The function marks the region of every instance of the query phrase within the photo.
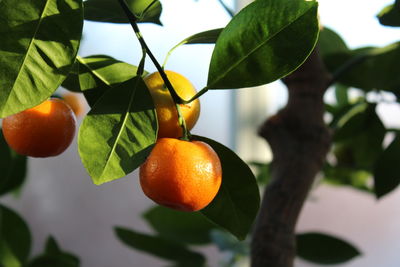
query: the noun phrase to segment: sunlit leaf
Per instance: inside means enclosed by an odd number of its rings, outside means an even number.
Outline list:
[[[72,90],[76,91],[78,90],[84,93],[86,99],[90,106],[93,106],[100,97],[109,89],[136,76],[137,70],[136,66],[118,60],[106,55],[93,55],[83,58],[78,56],[74,68],[63,85],[69,89],[68,87],[79,87]]]
[[[400,25],[400,8],[398,5],[393,4],[386,6],[377,16],[379,20],[379,21],[382,25],[389,26],[399,27]]]
[[[297,255],[302,258],[308,261],[320,264],[338,264],[346,262],[361,254],[360,253],[359,250],[349,243],[339,238],[321,233],[311,233],[306,233],[296,235],[297,251]]]
[[[78,142],[79,152],[83,164],[92,178],[93,182],[98,185],[120,178],[126,175],[142,164],[149,153],[156,140],[157,132],[157,125],[153,102],[149,92],[142,79],[139,77],[130,80],[111,90],[109,90],[99,99],[84,119],[79,130]]]
[[[318,5],[317,1],[291,0],[265,0],[263,1],[254,1],[238,13],[223,30],[216,43],[211,60],[208,77],[207,87],[214,89],[239,88],[261,85],[274,81],[292,72],[304,62],[313,49],[318,37],[318,29],[317,9]]]
[[[260,199],[258,186],[255,178],[252,172],[246,163],[241,160],[235,153],[228,148],[217,142],[207,138],[194,135],[194,139],[202,141],[210,145],[218,155],[220,159],[222,167],[222,174],[223,174],[221,187],[215,199],[205,208],[200,212],[214,223],[229,231],[240,240],[244,240],[251,228],[259,208]]]
[[[4,117],[21,111],[39,104],[49,97],[59,86],[68,74],[74,62],[81,37],[83,24],[82,15],[82,0],[67,0],[63,1],[45,0],[28,1],[2,0],[0,4],[0,31],[2,35],[0,45],[0,117]]]
[[[122,9],[117,0],[88,0],[84,2],[85,13],[84,11],[85,20],[88,20],[100,22],[123,23],[129,23],[128,19]],[[138,22],[148,22],[155,23],[161,25],[160,17],[162,10],[161,2],[157,1],[144,13],[143,13],[146,9],[154,0],[126,0],[126,2],[131,11],[138,17]]]

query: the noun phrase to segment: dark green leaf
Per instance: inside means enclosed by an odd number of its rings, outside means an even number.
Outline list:
[[[400,183],[400,166],[399,162],[400,154],[400,138],[398,135],[388,147],[387,147],[379,158],[375,166],[374,173],[374,187],[376,196],[379,198],[394,190]]]
[[[84,14],[85,20],[88,20],[100,22],[121,23],[129,23],[128,19],[122,9],[117,0],[88,0],[84,2]],[[160,16],[162,11],[162,7],[160,2],[158,1],[151,6],[143,15],[143,13],[146,9],[154,0],[126,0],[126,2],[131,11],[138,17],[138,22],[148,22],[155,23],[161,25]]]
[[[25,263],[29,255],[31,247],[31,235],[28,227],[25,222],[18,214],[2,205],[0,205],[0,266],[8,267],[21,266],[13,264],[21,264],[21,265]]]
[[[353,167],[366,170],[372,170],[377,159],[383,150],[382,144],[386,133],[386,129],[375,111],[375,105],[366,103],[358,105],[348,112],[338,123],[338,128],[333,136],[337,146],[338,144],[347,148],[344,149],[350,154],[349,156],[354,163]]]
[[[174,210],[160,206],[157,206],[145,212],[143,216],[155,231],[157,231],[160,236],[179,242],[194,244],[206,244],[210,242],[210,231],[216,227],[199,213],[195,212],[183,212]]]
[[[115,232],[118,238],[125,244],[133,248],[150,254],[161,258],[173,261],[180,263],[175,266],[187,266],[200,267],[205,265],[205,259],[203,255],[199,253],[190,250],[181,244],[161,237],[147,235],[124,228],[120,227],[116,227]]]
[[[79,63],[77,58],[71,69],[67,77],[60,86],[64,87],[64,88],[73,92],[81,92],[79,81]]]
[[[220,159],[222,167],[222,174],[223,174],[221,187],[215,199],[205,208],[201,212],[210,220],[233,234],[240,240],[244,240],[250,229],[254,221],[259,208],[260,199],[258,186],[255,178],[252,172],[246,163],[241,160],[235,153],[228,148],[217,142],[207,138],[198,136],[194,136],[193,138],[204,142],[210,145],[218,155]]]
[[[135,77],[137,72],[137,67],[105,55],[94,55],[83,58],[78,56],[73,70],[68,77],[64,86],[71,90],[73,86],[75,91],[78,90],[84,92],[86,99],[90,106],[93,106],[100,97],[108,90],[112,87],[119,85],[119,84]]]
[[[216,43],[211,60],[208,77],[207,87],[213,89],[241,88],[265,84],[276,80],[290,73],[302,64],[311,52],[317,40],[319,28],[318,29],[317,11],[318,3],[314,1],[294,0],[266,0],[253,2],[239,12],[230,22],[221,33]]]
[[[324,178],[324,182],[332,185],[343,186],[349,186],[355,189],[365,192],[369,193],[373,193],[373,189],[370,184],[372,174],[364,170],[358,170],[354,168],[350,167],[346,167],[340,166],[342,164],[338,164],[335,166],[331,166],[327,164],[323,167]]]
[[[80,265],[79,259],[75,256],[69,253],[62,251],[54,238],[51,235],[47,240],[45,248],[45,252],[32,260],[28,265],[28,267],[79,267]]]
[[[131,172],[141,164],[150,152],[152,147],[156,140],[157,132],[157,125],[156,116],[152,99],[148,90],[141,78],[136,77],[107,92],[99,99],[83,121],[80,127],[78,139],[79,153],[83,164],[92,178],[93,182],[98,185],[120,178]]]
[[[322,58],[324,58],[328,55],[333,54],[339,52],[345,52],[349,50],[345,42],[344,41],[337,33],[330,29],[326,27],[324,27],[320,32],[318,42],[320,54],[321,54]]]
[[[338,264],[346,262],[361,254],[360,253],[357,248],[343,240],[339,239],[335,237],[320,233],[304,233],[296,235],[297,249],[297,255],[302,258],[311,262],[322,264]]]
[[[0,166],[0,171],[1,175],[0,184],[0,195],[8,193],[18,188],[22,185],[26,178],[27,158],[26,156],[19,155],[14,152],[7,144],[1,130],[0,132],[0,159],[1,157]]]
[[[387,26],[392,26],[396,27],[400,26],[400,7],[395,5],[396,4],[392,4],[385,7],[377,16],[381,24]]]
[[[0,30],[2,37],[0,44],[0,117],[4,117],[21,111],[39,104],[49,97],[59,86],[68,74],[74,62],[81,38],[83,21],[82,16],[82,0],[68,0],[62,1],[46,0],[26,1],[4,0],[0,4]]]
[[[334,73],[346,66],[346,71],[337,77],[339,82],[345,85],[362,89],[367,91],[375,89],[390,91],[398,94],[400,86],[400,76],[397,71],[400,67],[400,42],[399,42],[380,48],[367,47],[345,52],[340,52],[331,54],[325,57],[325,63],[330,71]]]
[[[249,161],[249,165],[254,167],[256,172],[256,178],[257,182],[261,185],[265,185],[269,182],[271,177],[270,172],[270,164],[268,163],[251,161],[250,163]]]

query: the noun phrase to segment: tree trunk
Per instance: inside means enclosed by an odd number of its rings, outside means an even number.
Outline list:
[[[323,64],[316,49],[301,67],[282,81],[288,86],[289,97],[287,105],[275,115],[266,120],[260,128],[259,133],[269,144],[273,153],[272,172],[272,180],[265,190],[259,214],[256,222],[252,240],[251,267],[292,267],[296,253],[295,240],[295,228],[298,217],[305,200],[317,174],[320,170],[327,154],[331,141],[330,133],[323,120],[324,110],[323,96],[326,90],[330,77]]]

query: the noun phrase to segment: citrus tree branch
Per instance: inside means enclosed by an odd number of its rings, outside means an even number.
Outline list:
[[[256,222],[253,234],[251,258],[253,267],[292,267],[294,258],[296,254],[295,239],[295,227],[300,212],[315,178],[316,174],[320,171],[331,142],[330,133],[323,120],[324,109],[323,96],[330,78],[316,50],[315,50],[301,67],[282,81],[288,86],[289,97],[287,105],[275,115],[266,120],[260,128],[259,133],[269,144],[273,153],[272,172],[272,179],[264,193],[259,215]]]
[[[133,29],[140,44],[142,48],[150,58],[160,74],[175,103],[180,104],[184,104],[188,102],[184,100],[177,94],[164,71],[162,67],[157,60],[149,48],[142,35],[137,24],[137,17],[132,13],[124,0],[118,0],[119,3],[127,17]]]

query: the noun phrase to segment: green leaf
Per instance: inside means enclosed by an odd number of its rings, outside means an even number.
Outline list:
[[[392,4],[385,7],[377,16],[381,24],[387,26],[399,27],[400,25],[400,7],[395,5],[396,4]]]
[[[83,24],[82,15],[82,0],[67,0],[63,1],[45,0],[27,1],[3,0],[0,4],[0,20],[2,39],[0,43],[0,117],[4,117],[21,111],[39,104],[49,97],[59,86],[68,74],[74,62],[81,37]]]
[[[0,171],[1,175],[0,184],[0,195],[8,193],[18,188],[22,185],[26,178],[27,158],[26,156],[19,155],[9,148],[4,138],[2,131],[0,131],[0,159],[1,157],[0,166]]]
[[[348,70],[338,77],[338,82],[348,86],[359,88],[368,91],[375,89],[390,91],[398,94],[400,86],[400,77],[397,71],[400,67],[400,42],[398,42],[381,48],[367,47],[345,52],[340,52],[328,55],[325,59],[325,63],[329,70],[334,73],[335,72],[347,65],[351,66]]]
[[[297,255],[302,258],[308,261],[320,264],[338,264],[346,262],[361,254],[360,253],[357,248],[347,242],[336,237],[320,233],[315,233],[311,232],[296,235],[297,249]]]
[[[346,44],[342,38],[335,32],[332,29],[325,27],[320,31],[318,42],[319,50],[322,57],[323,58],[324,58],[328,55],[333,54],[339,52],[345,52],[349,50]]]
[[[156,206],[145,212],[143,216],[153,229],[161,236],[177,242],[193,244],[206,244],[210,242],[210,231],[215,228],[214,224],[208,221],[204,216],[197,212],[181,212],[160,206]]]
[[[265,185],[268,184],[271,178],[270,171],[270,164],[265,162],[259,162],[253,161],[249,162],[249,165],[255,167],[256,177],[257,182],[261,185]]]
[[[130,247],[150,254],[167,260],[173,261],[179,264],[175,266],[187,266],[200,267],[205,265],[205,259],[203,255],[199,253],[190,250],[183,245],[167,239],[160,237],[147,235],[124,228],[120,227],[116,227],[115,232],[117,236],[122,242]]]
[[[120,178],[126,175],[142,164],[149,153],[156,140],[157,132],[157,125],[156,116],[152,99],[141,77],[136,77],[105,93],[96,103],[84,119],[79,130],[78,141],[79,153],[83,164],[92,178],[93,182],[98,185]]]
[[[252,172],[246,163],[241,160],[235,153],[228,148],[217,142],[207,138],[193,135],[193,139],[202,141],[210,145],[218,155],[220,159],[222,167],[222,174],[223,174],[221,187],[215,199],[205,208],[200,212],[213,222],[232,233],[240,240],[245,239],[254,221],[258,211],[260,202],[259,189],[255,178]]]
[[[29,255],[31,247],[31,235],[28,227],[24,220],[17,214],[13,211],[0,204],[0,266],[8,267],[21,266],[25,263]],[[21,265],[13,265],[17,263]]]
[[[398,135],[392,142],[384,151],[377,161],[374,171],[374,187],[376,196],[379,198],[394,190],[400,183],[400,166],[399,162],[400,152],[400,136]]]
[[[344,167],[339,165],[333,166],[326,164],[323,169],[324,177],[324,182],[325,182],[331,185],[342,186],[349,186],[355,189],[365,192],[369,193],[373,193],[373,189],[370,184],[371,178],[371,173],[367,171],[363,170],[358,170],[354,168],[350,167]]]
[[[75,256],[67,252],[63,252],[60,248],[55,239],[51,235],[47,240],[44,253],[38,256],[31,261],[28,265],[28,267],[79,267],[80,263],[79,259]]]
[[[101,96],[108,90],[136,76],[137,71],[137,67],[105,55],[93,55],[85,58],[77,57],[77,66],[74,70],[78,70],[78,74],[70,78],[75,80],[74,84],[79,83],[79,90],[83,92],[88,103],[92,107]]]
[[[224,28],[217,28],[219,29],[214,29],[198,33],[191,36],[187,38],[180,42],[180,44],[202,44],[215,43],[217,40],[223,29]]]
[[[354,108],[339,121],[338,126],[334,135],[334,141],[346,147],[350,154],[354,163],[353,167],[366,170],[372,170],[375,163],[383,149],[382,143],[386,133],[386,130],[375,110],[376,105],[367,103],[358,105]],[[352,116],[347,116],[349,114]]]
[[[128,19],[122,9],[117,0],[88,0],[84,2],[84,14],[85,20],[95,21],[99,22],[122,23],[129,23]],[[149,22],[161,25],[163,24],[160,21],[160,17],[162,10],[161,2],[157,1],[143,14],[146,9],[154,0],[126,0],[126,2],[131,11],[138,17],[138,22]]]
[[[211,89],[221,89],[250,87],[269,83],[285,76],[292,72],[302,64],[314,48],[318,35],[319,29],[318,25],[317,12],[318,3],[313,0],[309,1],[301,0],[265,0],[253,2],[239,12],[224,29],[217,40],[211,59],[208,77],[207,87]]]
[[[335,95],[336,101],[338,106],[345,106],[350,104],[348,94],[349,87],[340,84],[336,84],[335,89]]]

